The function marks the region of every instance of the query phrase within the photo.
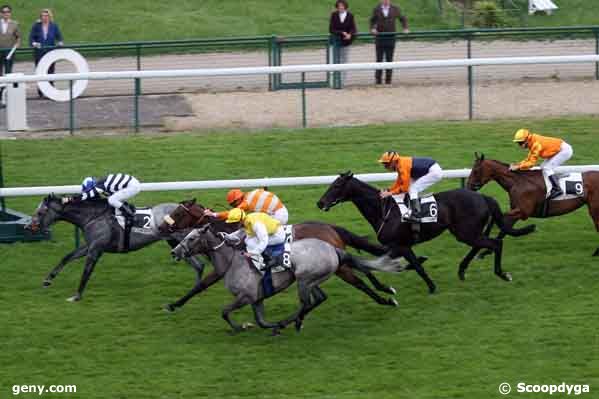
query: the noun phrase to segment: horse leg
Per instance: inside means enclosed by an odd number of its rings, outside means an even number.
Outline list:
[[[164,305],[164,309],[169,312],[174,312],[178,308],[183,306],[189,300],[193,297],[211,286],[218,281],[222,279],[223,276],[220,275],[214,271],[204,279],[196,282],[196,285],[185,295],[179,299],[175,302],[170,304]]]
[[[429,293],[432,294],[436,291],[436,287],[434,283],[427,274],[420,262],[418,258],[410,247],[396,246],[392,248],[391,257],[395,258],[398,256],[402,256],[406,258],[414,268],[414,269],[418,274],[426,283],[429,289]]]
[[[593,201],[592,195],[591,197],[590,193],[587,199],[587,207],[590,215],[595,225],[596,231],[598,231],[599,233],[599,204],[595,205],[594,205],[592,199]],[[599,246],[595,251],[592,256],[595,257],[599,256]]]
[[[243,331],[247,328],[236,323],[230,318],[230,314],[234,311],[252,302],[245,294],[239,294],[232,303],[226,306],[222,311],[222,318],[231,326],[232,330],[232,335]]]
[[[460,263],[458,275],[460,280],[464,281],[465,279],[465,272],[472,260],[482,248],[480,247],[473,247]],[[486,231],[486,235],[488,234]]]
[[[506,281],[512,281],[512,277],[511,273],[503,271],[501,263],[502,257],[503,241],[499,239],[494,239],[487,237],[481,237],[468,243],[475,247],[481,247],[486,248],[490,250],[495,254],[494,265],[494,272],[497,276]]]
[[[298,292],[300,300],[301,306],[299,313],[295,321],[295,327],[297,332],[300,332],[302,328],[305,315],[309,312],[309,308],[311,304],[311,290],[306,280],[298,280]]]
[[[78,301],[82,299],[82,295],[84,291],[97,262],[102,254],[101,250],[94,249],[90,249],[88,252],[85,267],[81,279],[78,291],[75,295],[67,299],[68,301],[73,302]]]
[[[63,270],[67,263],[80,258],[86,255],[88,250],[88,246],[84,245],[76,249],[65,256],[56,267],[51,270],[43,282],[43,287],[48,287],[52,284],[52,280]]]
[[[264,313],[265,313],[263,299],[251,305],[253,309],[256,323],[262,328],[267,329],[272,329],[272,335],[275,336],[280,334],[280,330],[285,327],[282,322],[274,323],[266,321]]]
[[[364,273],[368,279],[378,291],[384,292],[391,295],[395,295],[398,293],[397,292],[392,286],[388,286],[383,284],[369,271],[365,271]]]
[[[513,227],[516,222],[517,222],[518,218],[516,218],[509,216],[505,216],[504,218],[504,222],[506,227]],[[483,259],[494,252],[492,249],[486,249],[485,251],[481,252],[478,258]],[[496,239],[499,240],[503,240],[507,234],[502,229],[497,236]],[[490,232],[488,227],[485,232],[485,236],[488,237]],[[491,226],[492,228],[492,223]]]
[[[336,274],[340,278],[347,283],[360,290],[366,294],[376,302],[381,305],[394,306],[398,306],[398,301],[394,298],[386,299],[382,297],[368,286],[366,283],[355,274],[352,269],[347,266],[343,265],[337,269]]]

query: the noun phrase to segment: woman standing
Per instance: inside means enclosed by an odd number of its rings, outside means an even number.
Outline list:
[[[343,64],[348,62],[349,56],[349,47],[352,43],[357,32],[357,28],[353,14],[348,11],[348,2],[345,0],[336,0],[335,5],[336,10],[331,14],[330,21],[329,30],[335,41],[339,51],[339,63]],[[341,84],[344,83],[346,72],[341,72]]]
[[[43,9],[40,14],[40,19],[33,24],[29,37],[29,45],[34,48],[34,62],[36,67],[43,56],[57,46],[63,46],[63,37],[58,25],[53,22],[53,16],[50,9]],[[55,74],[55,66],[53,63],[48,70],[48,74]],[[38,88],[38,93],[40,97],[44,96]]]

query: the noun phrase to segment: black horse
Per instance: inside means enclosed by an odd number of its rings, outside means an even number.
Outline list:
[[[84,201],[58,197],[51,195],[43,199],[33,216],[30,225],[26,227],[32,231],[44,230],[57,221],[65,221],[79,227],[83,232],[86,243],[65,256],[55,268],[48,275],[44,281],[44,287],[50,286],[53,280],[64,268],[68,263],[79,258],[86,257],[85,266],[77,293],[68,299],[72,302],[80,300],[90,277],[97,262],[103,253],[125,253],[140,249],[158,241],[166,240],[172,249],[182,240],[189,231],[169,233],[160,232],[155,224],[142,231],[131,230],[128,248],[124,244],[124,238],[125,230],[118,224],[114,215],[114,210],[105,199]],[[160,221],[177,207],[178,203],[158,204],[151,209],[154,220]],[[204,266],[200,260],[195,258],[185,259],[196,272],[198,281],[201,280]]]
[[[437,223],[423,223],[416,237],[411,223],[402,222],[400,211],[392,197],[381,199],[379,195],[380,190],[356,179],[350,171],[341,175],[335,180],[317,203],[318,208],[327,211],[339,202],[352,201],[375,231],[380,242],[391,249],[391,257],[404,256],[427,284],[430,293],[434,293],[436,287],[418,260],[412,249],[413,245],[433,239],[448,229],[458,240],[472,247],[470,251],[460,263],[458,275],[461,280],[465,280],[465,273],[469,264],[479,251],[484,248],[489,249],[495,253],[494,271],[496,275],[507,281],[511,281],[511,274],[503,271],[501,265],[502,241],[487,236],[494,223],[503,231],[512,236],[519,236],[531,233],[536,228],[533,224],[520,229],[515,229],[505,225],[500,207],[493,198],[466,189],[456,189],[435,194],[438,210]]]

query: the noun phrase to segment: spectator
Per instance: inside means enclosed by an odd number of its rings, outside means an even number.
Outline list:
[[[11,55],[11,48],[20,46],[20,34],[17,22],[11,19],[12,13],[12,9],[9,5],[5,5],[0,8],[2,14],[0,22],[0,49],[5,49],[0,51],[0,76],[11,73],[14,59],[14,51]],[[0,98],[4,88],[3,86],[0,90]],[[6,58],[9,56],[10,54],[10,58]]]
[[[54,47],[63,45],[63,38],[58,25],[53,22],[53,16],[51,10],[47,9],[43,9],[40,14],[40,19],[33,24],[29,37],[29,45],[34,48],[34,58],[35,66],[37,66],[42,57]],[[48,70],[48,74],[55,74],[55,66],[53,63]],[[42,93],[38,90],[39,97],[43,97]]]
[[[339,63],[343,64],[348,62],[349,58],[349,47],[352,43],[357,32],[357,29],[354,17],[352,13],[348,11],[348,2],[345,0],[336,0],[335,5],[336,10],[331,14],[329,28],[331,34],[336,42],[335,44],[339,52]],[[341,74],[341,83],[342,85],[346,75],[344,71]]]
[[[380,5],[374,8],[373,13],[370,19],[370,23],[371,33],[376,36],[375,40],[376,50],[376,62],[383,62],[384,57],[386,62],[393,62],[396,38],[392,33],[396,32],[396,19],[399,19],[402,25],[404,34],[409,32],[407,20],[405,16],[403,16],[399,7],[391,4],[391,0],[381,0]],[[391,84],[393,71],[390,69],[385,71],[385,84]],[[382,84],[382,70],[376,70],[375,73],[376,84]]]

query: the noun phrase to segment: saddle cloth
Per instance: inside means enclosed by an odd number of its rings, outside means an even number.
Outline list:
[[[266,248],[263,254],[264,258],[272,258],[277,257],[281,260],[279,264],[271,268],[271,273],[276,273],[290,270],[292,266],[291,261],[291,244],[293,241],[293,225],[286,225],[283,226],[285,233],[285,242],[281,244],[273,245]],[[253,266],[262,274],[264,274],[266,270],[264,262],[259,262],[252,260]]]
[[[566,200],[580,197],[584,196],[584,186],[583,182],[582,173],[570,173],[568,174],[555,174],[558,178],[559,184],[563,194],[553,200]],[[552,187],[551,183],[547,177],[543,174],[546,188],[546,198],[548,198]]]
[[[423,216],[420,223],[437,223],[438,206],[435,198],[433,194],[429,194],[420,198],[421,208]],[[405,221],[409,215],[410,209],[406,204],[406,195],[407,194],[403,193],[398,195],[394,195],[393,198],[398,206],[400,210],[402,217],[402,221]]]
[[[135,215],[133,220],[132,229],[139,231],[150,230],[154,230],[155,226],[153,214],[152,209],[148,207],[144,208],[135,208]],[[119,225],[125,230],[125,217],[122,215],[120,210],[116,209],[115,212],[115,216]]]

